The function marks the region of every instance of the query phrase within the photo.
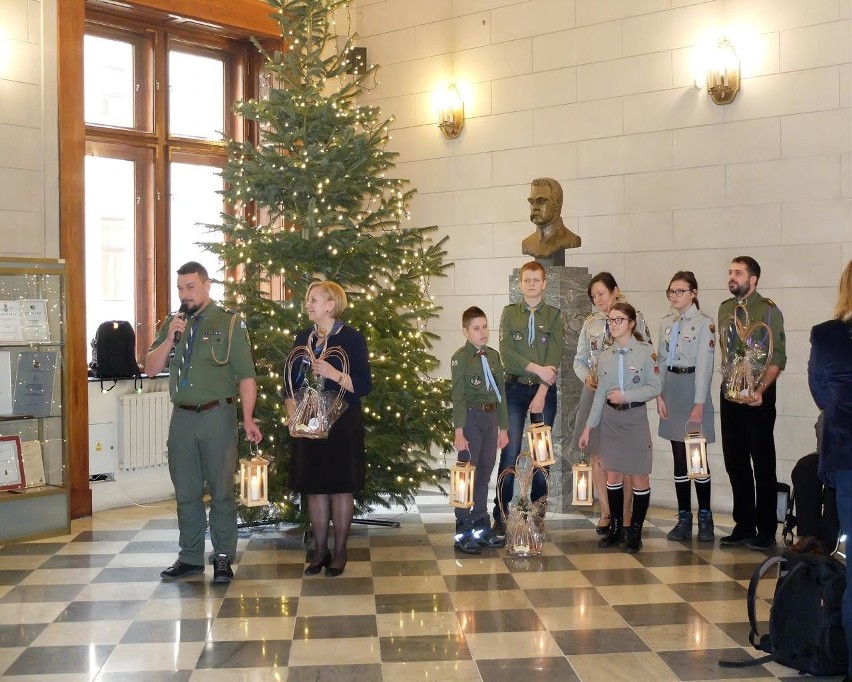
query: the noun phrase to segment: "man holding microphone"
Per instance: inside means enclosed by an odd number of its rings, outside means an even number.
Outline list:
[[[169,367],[169,392],[174,404],[167,443],[169,468],[176,495],[180,551],[177,562],[160,573],[162,580],[169,581],[203,572],[206,517],[203,499],[205,483],[211,498],[209,520],[213,551],[209,559],[214,568],[214,583],[229,583],[233,577],[231,563],[235,557],[237,541],[237,506],[234,497],[234,475],[237,465],[237,416],[235,397],[239,391],[243,425],[248,440],[257,444],[263,437],[253,418],[257,392],[256,376],[245,321],[211,302],[209,275],[201,264],[191,261],[179,267],[177,283],[181,304],[180,312],[166,318],[145,358],[145,371],[150,377]]]

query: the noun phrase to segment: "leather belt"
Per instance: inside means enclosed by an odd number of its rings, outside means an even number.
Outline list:
[[[678,374],[690,374],[696,371],[696,367],[679,367],[667,366],[667,371]]]
[[[535,385],[539,383],[538,379],[535,377],[522,376],[506,373],[505,376],[505,383],[510,383],[517,382],[526,385]]]
[[[176,407],[189,411],[197,412],[198,413],[212,409],[223,405],[223,404],[230,404],[234,403],[234,397],[230,397],[223,400],[216,400],[200,405],[176,405]]]
[[[496,410],[496,404],[476,404],[468,405],[468,409],[486,412],[491,412]]]
[[[628,410],[634,408],[645,406],[646,402],[632,402],[619,404],[615,404],[607,400],[606,404],[612,408],[619,411],[623,411]]]

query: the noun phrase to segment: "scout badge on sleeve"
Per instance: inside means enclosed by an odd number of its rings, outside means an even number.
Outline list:
[[[319,354],[315,355],[312,349],[312,333],[304,346],[296,346],[288,356],[285,377],[287,384],[287,394],[294,396],[297,406],[288,423],[291,436],[318,439],[326,439],[332,426],[349,405],[344,399],[344,389],[341,385],[338,390],[323,390],[324,378],[311,372],[310,365],[313,360],[328,360],[334,356],[340,361],[342,374],[349,374],[349,362],[346,353],[339,347],[323,346]],[[296,382],[302,384],[296,389],[292,384],[292,379],[294,367],[298,368]]]
[[[722,393],[727,400],[739,403],[749,403],[753,401],[755,393],[764,375],[773,353],[773,335],[769,326],[761,320],[750,324],[748,310],[744,305],[738,304],[735,308],[730,320],[719,328],[721,353]]]

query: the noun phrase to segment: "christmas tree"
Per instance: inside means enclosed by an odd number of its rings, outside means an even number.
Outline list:
[[[258,403],[254,414],[264,434],[262,453],[270,462],[269,500],[275,504],[260,511],[243,509],[244,520],[293,519],[298,515],[298,496],[288,488],[289,436],[281,397],[286,359],[298,331],[310,324],[301,307],[309,284],[316,279],[335,281],[346,290],[350,305],[342,319],[365,335],[370,355],[374,389],[362,402],[366,432],[367,488],[356,500],[360,510],[407,503],[424,483],[436,483],[444,474],[430,453],[452,447],[448,381],[431,377],[439,362],[430,352],[435,337],[426,324],[438,315],[428,291],[429,280],[446,271],[444,240],[434,243],[430,236],[435,228],[403,227],[414,191],[405,180],[388,177],[396,154],[387,149],[389,122],[376,107],[358,105],[357,98],[363,88],[376,86],[375,66],[353,69],[353,35],[337,36],[335,14],[348,12],[348,0],[269,0],[282,29],[283,49],[272,52],[261,50],[266,62],[259,99],[236,103],[235,110],[259,129],[258,144],[230,141],[229,159],[223,171],[226,206],[232,209],[224,218],[225,243],[211,247],[221,255],[225,267],[241,274],[226,284],[227,296],[245,317],[251,335],[258,376]]]

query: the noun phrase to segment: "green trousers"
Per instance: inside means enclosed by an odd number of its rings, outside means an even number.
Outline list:
[[[232,561],[235,557],[237,541],[237,509],[234,476],[237,465],[237,418],[235,404],[226,404],[199,413],[175,407],[172,413],[167,444],[169,469],[176,495],[180,551],[178,560],[193,565],[204,565],[205,532],[207,521],[203,499],[205,484],[211,497],[209,520],[213,554],[226,553]]]

